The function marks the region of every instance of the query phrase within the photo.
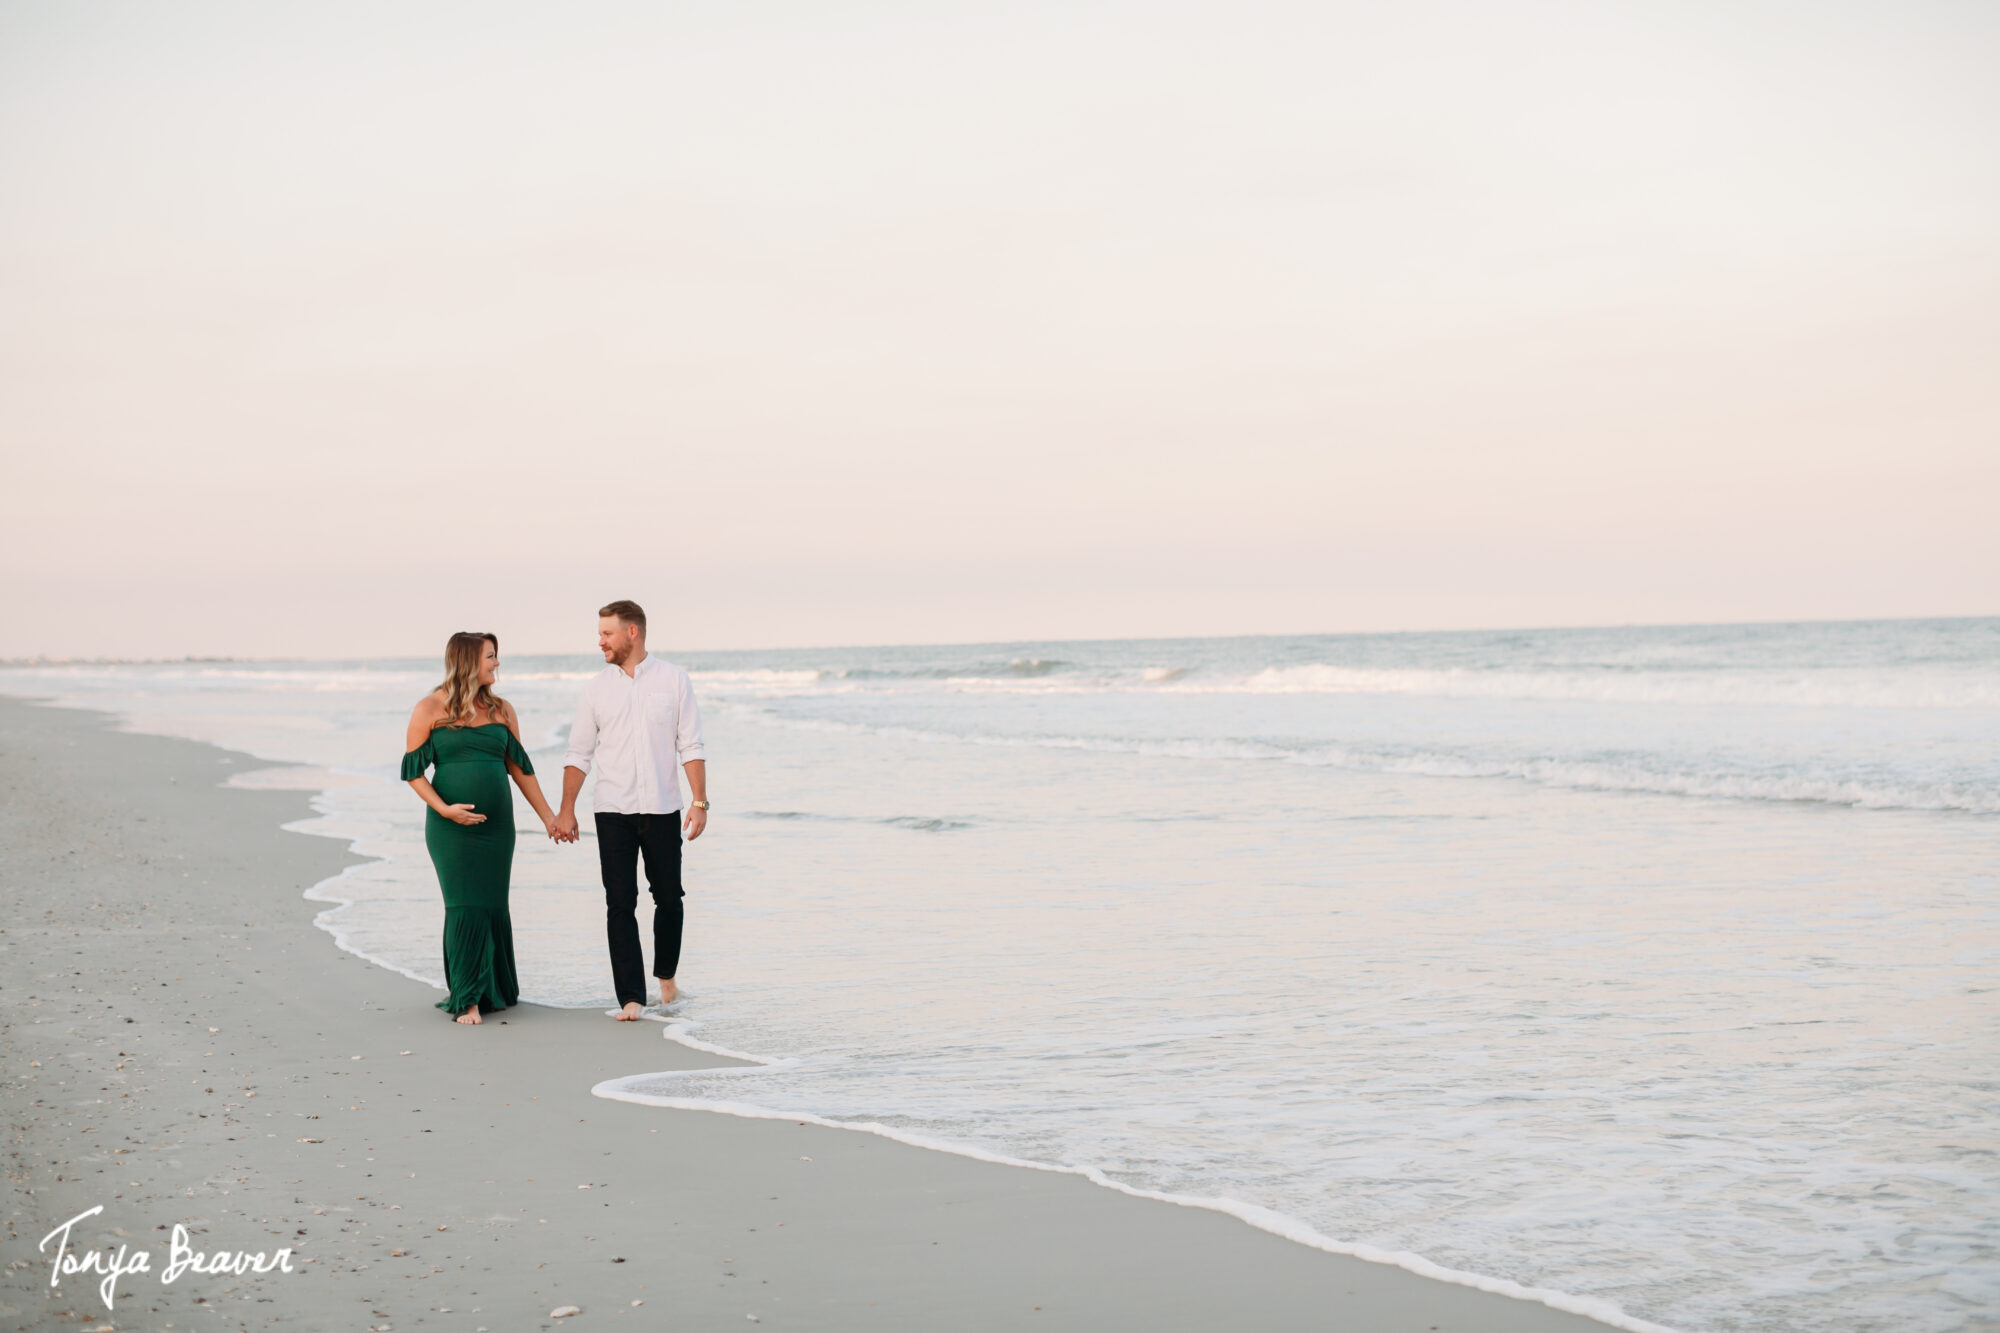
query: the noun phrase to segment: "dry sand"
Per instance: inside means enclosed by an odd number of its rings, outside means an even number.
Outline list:
[[[3,1321],[20,1328],[263,1329],[733,1329],[1409,1330],[1413,1333],[1580,1333],[1605,1327],[1589,1319],[1297,1245],[1218,1213],[1135,1199],[1070,1176],[995,1165],[837,1129],[610,1103],[589,1093],[603,1078],[717,1061],[661,1039],[658,1025],[613,1023],[596,1012],[523,1006],[466,1029],[432,1007],[439,993],[338,950],[301,892],[353,860],[338,842],[279,829],[310,812],[303,794],[220,788],[227,775],[262,763],[191,742],[114,732],[101,716],[0,699],[0,1039],[7,1079]],[[93,1273],[52,1282],[44,1235],[100,1204],[71,1234],[72,1249],[151,1254],[152,1270],[122,1276],[108,1316]],[[199,1252],[292,1250],[292,1272],[162,1277],[176,1223]]]

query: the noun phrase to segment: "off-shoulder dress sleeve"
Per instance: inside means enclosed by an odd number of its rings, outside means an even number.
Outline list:
[[[513,733],[511,729],[505,729],[506,741],[506,759],[518,767],[524,775],[533,776],[535,771],[527,753]]]
[[[434,742],[428,738],[418,749],[406,753],[402,761],[401,780],[408,781],[425,776],[425,771],[436,763],[436,756]]]

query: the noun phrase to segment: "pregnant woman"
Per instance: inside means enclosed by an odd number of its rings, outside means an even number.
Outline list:
[[[449,997],[438,1005],[464,1024],[481,1024],[480,1011],[511,1007],[518,998],[508,899],[515,835],[509,776],[517,783],[553,838],[556,824],[519,738],[518,721],[512,706],[491,693],[498,666],[497,638],[493,634],[454,633],[445,646],[446,680],[416,705],[410,719],[401,774],[427,806],[426,844],[441,885],[445,907],[443,950]]]

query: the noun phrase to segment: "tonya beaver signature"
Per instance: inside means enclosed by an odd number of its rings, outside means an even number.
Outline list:
[[[103,1205],[98,1205],[66,1221],[43,1238],[37,1250],[46,1250],[52,1240],[58,1245],[52,1260],[51,1287],[59,1287],[62,1277],[85,1273],[103,1274],[98,1290],[107,1308],[111,1310],[118,1278],[133,1273],[152,1272],[152,1251],[121,1245],[112,1255],[96,1250],[72,1251],[69,1246],[71,1229],[78,1223],[103,1211]],[[160,1274],[162,1284],[170,1284],[187,1272],[214,1275],[237,1275],[275,1271],[291,1272],[292,1248],[283,1248],[268,1256],[263,1252],[218,1250],[207,1255],[190,1247],[185,1226],[177,1223],[172,1230],[167,1264]]]

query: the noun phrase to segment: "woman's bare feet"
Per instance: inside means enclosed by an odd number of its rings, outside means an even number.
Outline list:
[[[482,1021],[477,1004],[475,1004],[457,1016],[456,1021],[461,1024],[474,1025],[480,1025]]]
[[[678,998],[678,990],[675,980],[671,978],[658,978],[660,989],[660,998],[659,1002],[662,1006],[673,1003]]]
[[[627,1002],[616,1016],[617,1021],[635,1021],[640,1018],[642,1006],[637,1002]]]

